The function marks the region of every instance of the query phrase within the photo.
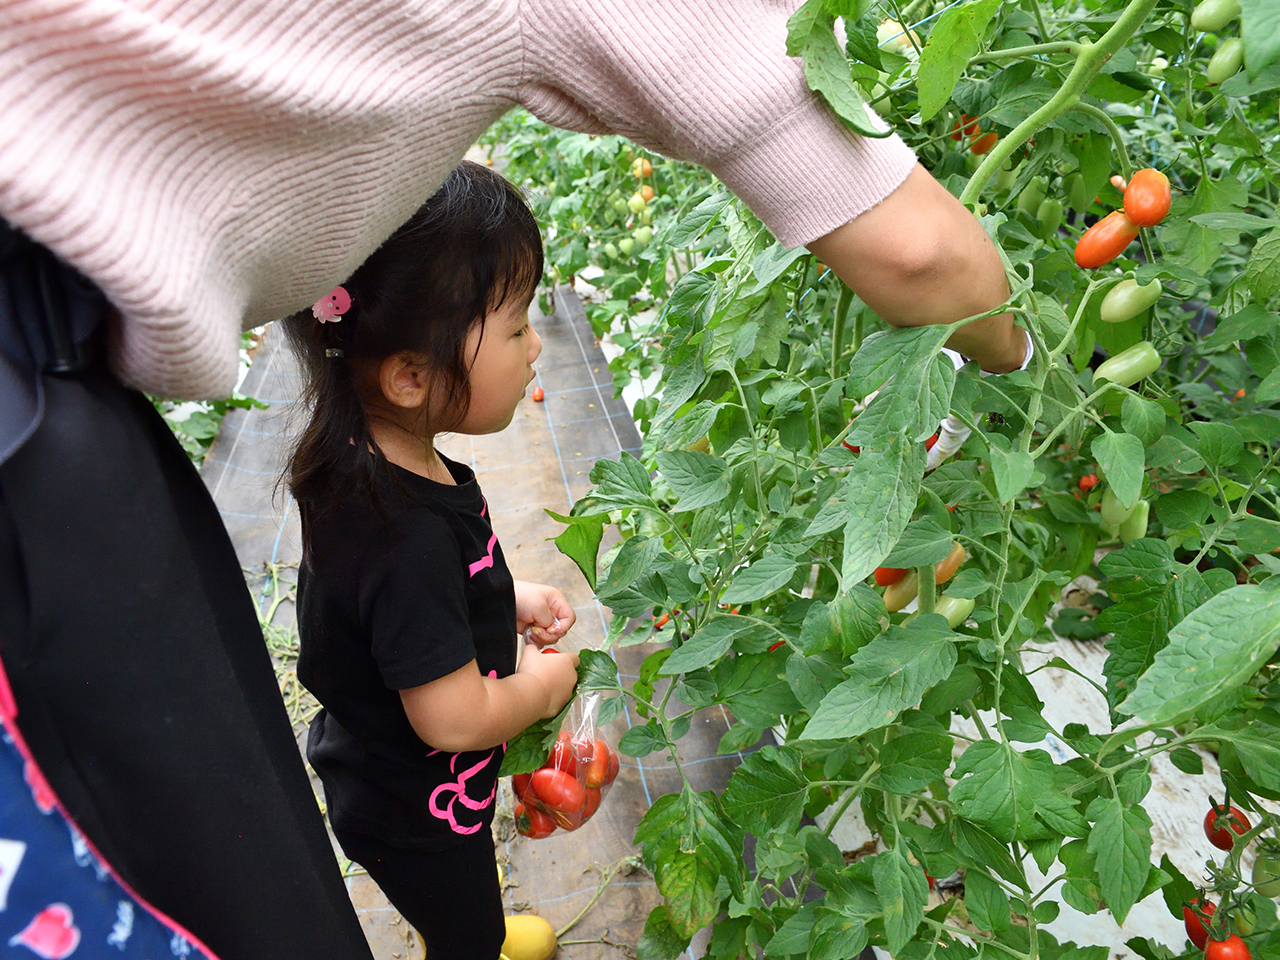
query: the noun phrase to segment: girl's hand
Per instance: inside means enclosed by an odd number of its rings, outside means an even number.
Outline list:
[[[527,674],[540,680],[547,692],[546,704],[541,716],[545,718],[553,717],[560,712],[572,696],[577,679],[577,669],[579,658],[577,654],[554,651],[543,654],[535,644],[527,644],[524,650],[516,674]]]
[[[554,587],[515,579],[517,631],[523,635],[528,630],[528,638],[539,646],[554,644],[565,636],[576,621],[576,614],[561,591]]]

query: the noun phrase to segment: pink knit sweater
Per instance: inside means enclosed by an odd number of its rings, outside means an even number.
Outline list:
[[[581,131],[621,133],[664,155],[700,163],[722,179],[786,244],[808,243],[885,198],[909,173],[915,157],[899,139],[867,140],[851,133],[807,90],[798,61],[785,56],[785,22],[796,0],[731,0],[720,5],[680,0],[163,0],[3,0],[0,4],[0,213],[95,280],[121,312],[113,346],[115,368],[127,382],[171,397],[225,396],[234,385],[239,330],[300,309],[340,282],[432,193],[483,129],[513,105],[522,104],[547,122]]]

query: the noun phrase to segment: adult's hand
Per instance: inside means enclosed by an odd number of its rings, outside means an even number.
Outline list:
[[[877,206],[808,245],[809,250],[836,272],[876,313],[897,328],[952,322],[987,311],[1004,302],[1010,293],[997,251],[977,220],[919,164],[901,185]],[[1019,368],[1026,358],[1027,337],[1013,326],[1012,314],[1003,314],[967,324],[949,339],[947,346],[978,362],[983,371],[1002,373]]]

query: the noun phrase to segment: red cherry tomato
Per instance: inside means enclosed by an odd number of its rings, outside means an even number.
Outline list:
[[[1139,227],[1127,218],[1122,211],[1114,211],[1106,217],[1096,223],[1082,235],[1075,248],[1075,260],[1080,268],[1091,269],[1105,265],[1119,256],[1138,235]]]
[[[1124,190],[1124,213],[1129,220],[1140,227],[1151,227],[1160,223],[1168,213],[1171,205],[1171,191],[1168,177],[1156,169],[1146,168],[1135,173]]]
[[[531,775],[526,773],[512,776],[512,787],[517,800],[524,800],[529,791]]]
[[[768,652],[772,653],[785,645],[785,640],[779,640],[771,645],[768,649]]]
[[[545,647],[540,649],[539,653],[544,654],[556,654],[560,652],[552,647]]]
[[[926,873],[926,878],[929,890],[936,890],[936,883],[935,878]]]
[[[1210,901],[1202,901],[1198,900],[1191,901],[1191,905],[1184,904],[1183,908],[1184,924],[1188,938],[1199,949],[1204,949],[1208,938],[1208,932],[1201,920],[1192,909],[1192,905],[1199,905],[1202,912],[1211,917],[1216,909],[1215,904]]]
[[[586,804],[583,817],[584,821],[590,818],[599,808],[602,796],[602,792],[600,788],[588,787]]]
[[[880,586],[887,586],[899,582],[905,576],[908,571],[903,568],[895,568],[877,567],[874,573],[875,582]]]
[[[658,618],[654,620],[654,629],[660,629],[668,623],[670,619],[668,614],[664,613]]]
[[[588,788],[586,792],[586,804],[582,810],[569,814],[553,813],[554,820],[567,830],[572,831],[577,829],[591,818],[599,807],[601,795],[601,790],[597,788]]]
[[[1078,482],[1078,486],[1081,492],[1089,492],[1098,484],[1099,480],[1097,474],[1092,473],[1081,476]]]
[[[937,442],[939,438],[939,434],[935,433],[925,441],[925,445],[926,451],[931,450]]]
[[[971,153],[975,155],[982,155],[990,151],[998,141],[999,137],[997,133],[993,132],[989,132],[974,140],[971,144],[970,149]]]
[[[536,402],[543,402],[545,394],[543,388],[540,386],[535,386],[531,392],[532,399]]]
[[[577,779],[564,770],[545,767],[534,772],[531,778],[532,795],[547,806],[551,812],[574,813],[582,809],[585,803],[585,788]]]
[[[607,780],[611,750],[603,740],[596,740],[592,746],[591,756],[585,767],[585,781],[588,789],[603,787]]]
[[[618,754],[610,748],[609,751],[609,765],[605,781],[605,785],[611,784],[616,778],[620,769],[620,760]]]
[[[1251,960],[1251,953],[1247,945],[1238,935],[1232,934],[1226,941],[1220,941],[1209,939],[1205,949],[1206,960]]]
[[[558,736],[546,766],[554,769],[563,771],[572,777],[576,777],[578,766],[578,752],[575,747],[568,732],[562,731]]]
[[[518,833],[533,839],[540,839],[550,835],[556,828],[556,823],[538,808],[519,803],[515,807],[515,816]]]
[[[1242,835],[1251,829],[1250,822],[1243,812],[1231,805],[1229,811],[1211,802],[1211,807],[1205,817],[1203,824],[1204,831],[1211,844],[1221,850],[1230,851],[1233,846],[1233,840],[1227,826],[1237,835]]]

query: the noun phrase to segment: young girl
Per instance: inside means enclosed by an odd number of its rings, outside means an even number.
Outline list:
[[[286,320],[288,335],[305,368],[310,419],[288,466],[288,484],[302,511],[304,554],[298,581],[299,678],[324,706],[311,725],[306,754],[323,782],[331,825],[347,856],[362,865],[424,939],[431,958],[498,958],[505,934],[490,826],[504,742],[538,719],[556,715],[570,697],[576,678],[577,655],[517,656],[517,635],[528,627],[539,646],[554,643],[576,619],[560,590],[511,578],[473,471],[435,451],[432,440],[440,433],[490,434],[506,427],[531,378],[541,344],[526,317],[544,263],[538,227],[514,187],[484,166],[464,162],[430,200],[344,283],[312,308]]]

